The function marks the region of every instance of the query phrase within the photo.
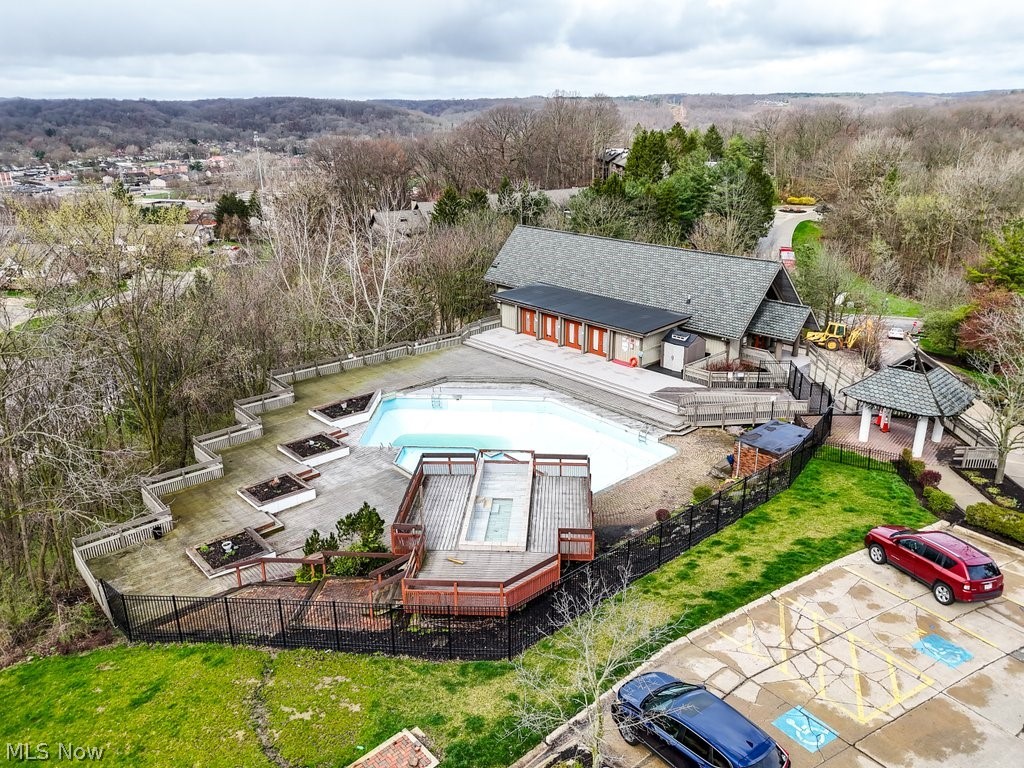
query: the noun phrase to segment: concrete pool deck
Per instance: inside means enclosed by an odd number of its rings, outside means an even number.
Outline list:
[[[655,441],[663,432],[644,421],[651,411],[642,405],[609,393],[565,383],[560,377],[478,350],[462,346],[416,357],[409,357],[295,384],[295,404],[263,415],[264,433],[262,439],[223,450],[224,477],[165,497],[175,520],[175,528],[162,538],[89,561],[94,575],[109,582],[120,591],[141,594],[213,595],[235,586],[234,576],[208,580],[186,559],[185,548],[210,542],[224,535],[266,523],[269,519],[237,497],[237,489],[295,469],[297,465],[277,450],[277,446],[321,430],[322,426],[306,413],[310,407],[380,389],[387,392],[404,390],[444,378],[457,383],[462,375],[472,382],[449,390],[478,392],[511,391],[538,392],[528,381],[552,387],[554,398],[635,429],[647,429]],[[322,475],[311,483],[317,490],[317,498],[279,514],[285,530],[265,537],[279,556],[296,556],[312,529],[330,533],[339,517],[358,510],[364,501],[375,507],[388,525],[392,521],[408,482],[407,476],[393,466],[396,449],[356,445],[365,425],[350,428],[351,455],[320,467]],[[277,565],[274,575],[278,579],[294,569]],[[484,374],[494,382],[512,378],[514,383],[479,383]],[[668,414],[657,412],[658,424]]]

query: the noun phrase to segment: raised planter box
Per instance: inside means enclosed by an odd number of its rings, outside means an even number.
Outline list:
[[[236,568],[263,557],[275,557],[276,554],[267,542],[251,528],[246,528],[241,531],[203,544],[186,548],[186,555],[204,574],[209,579],[235,572]]]
[[[351,448],[338,438],[325,433],[318,433],[284,444],[278,444],[278,450],[293,460],[308,467],[314,467],[349,455]]]
[[[343,428],[369,421],[381,400],[381,390],[374,392],[348,398],[308,410],[310,416],[326,424],[336,428]]]
[[[238,495],[256,509],[270,513],[276,513],[316,498],[316,490],[298,477],[290,473],[286,473],[238,490]]]

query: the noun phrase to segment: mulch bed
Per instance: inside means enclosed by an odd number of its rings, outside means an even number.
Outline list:
[[[216,570],[240,561],[265,553],[264,547],[247,532],[243,531],[205,544],[196,548],[196,551],[210,567]],[[231,542],[233,546],[229,552],[222,546],[226,542]]]
[[[314,409],[330,419],[338,419],[350,415],[365,411],[372,399],[375,393],[370,393],[350,398]]]
[[[262,503],[268,502],[285,495],[304,489],[304,485],[295,478],[289,475],[281,475],[267,481],[244,488],[244,491]]]
[[[298,456],[302,458],[307,458],[321,454],[340,447],[341,443],[328,435],[321,433],[283,444],[285,447]]]
[[[998,503],[995,497],[1000,496],[1015,500],[1018,506],[1009,508],[1024,512],[1024,489],[1006,475],[998,487],[994,484],[995,469],[982,469],[962,470],[956,469],[957,472],[983,495],[993,503]],[[979,476],[987,480],[984,485],[977,484],[971,479],[971,475]],[[993,487],[999,492],[993,492]]]

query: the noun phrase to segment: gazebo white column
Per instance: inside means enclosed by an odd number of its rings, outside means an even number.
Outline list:
[[[859,442],[864,443],[868,442],[869,438],[872,408],[867,404],[862,405],[860,428],[859,435]]]
[[[943,435],[943,425],[940,417],[935,417],[933,420],[933,427],[931,437],[932,442],[937,443],[941,442]]]
[[[928,416],[920,416],[918,419],[912,449],[912,456],[919,459],[923,454],[924,445],[927,431]]]

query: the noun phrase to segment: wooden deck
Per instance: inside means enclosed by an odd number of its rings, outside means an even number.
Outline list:
[[[473,481],[473,475],[430,475],[425,477],[422,489],[422,496],[418,520],[424,524],[426,535],[426,546],[428,550],[451,550],[456,548],[460,535]]]
[[[592,521],[588,510],[589,478],[576,477],[539,476],[534,479],[529,535],[527,547],[528,551],[554,553],[558,551],[558,528],[592,528]]]
[[[442,579],[472,581],[506,581],[551,556],[549,553],[528,552],[495,552],[471,550],[442,550],[427,552],[424,565],[417,576],[418,579]],[[463,561],[457,564],[448,558]]]

